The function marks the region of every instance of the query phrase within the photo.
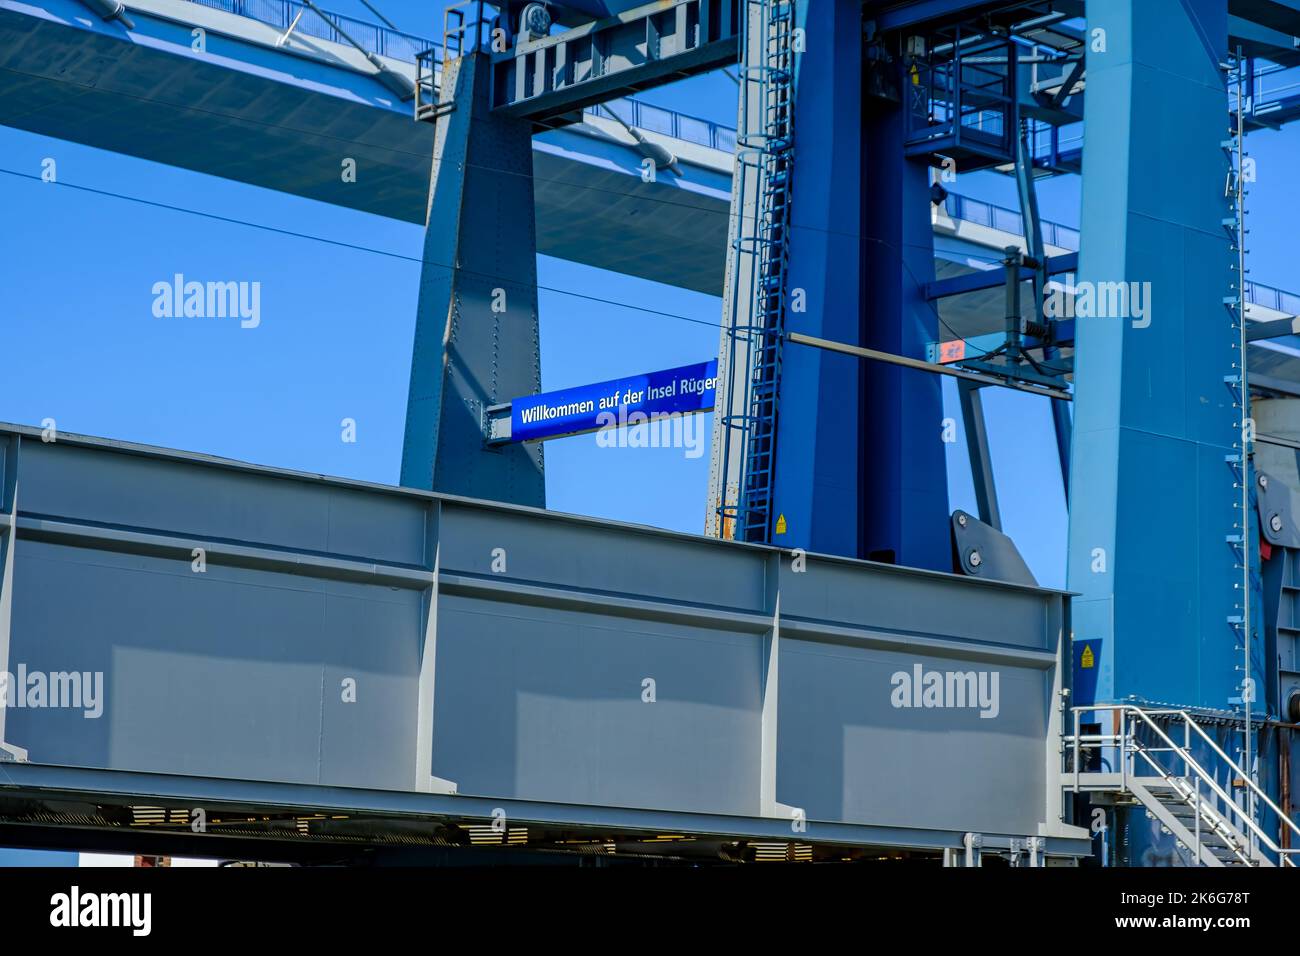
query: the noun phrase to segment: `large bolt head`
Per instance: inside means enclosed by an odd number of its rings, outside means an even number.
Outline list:
[[[1281,532],[1283,524],[1279,515],[1275,514],[1269,518],[1269,526],[1274,533]]]
[[[971,567],[979,567],[982,562],[982,558],[978,550],[972,550],[968,556],[968,562]]]

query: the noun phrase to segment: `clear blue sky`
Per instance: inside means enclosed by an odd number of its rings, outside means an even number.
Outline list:
[[[0,318],[8,359],[0,376],[0,419],[32,424],[52,416],[66,430],[207,452],[279,466],[386,482],[397,478],[418,278],[419,227],[12,130],[0,129],[0,167],[38,175],[43,157],[55,157],[64,182],[371,247],[394,255],[368,253],[1,174]],[[695,532],[702,529],[708,461],[671,449],[604,450],[589,436],[548,443],[546,455],[550,507]],[[717,352],[717,328],[543,291],[541,295],[543,387],[547,390],[706,359]],[[986,398],[1005,522],[1043,584],[1063,585],[1065,514],[1045,401],[994,390]],[[175,274],[261,281],[263,322],[257,330],[241,330],[233,323],[159,322],[151,316],[152,285]],[[1287,254],[1292,185],[1279,147],[1292,133],[1253,136],[1260,172],[1253,208],[1255,279],[1300,289]],[[541,257],[541,283],[717,323],[720,299]],[[735,117],[735,85],[720,73],[643,94],[651,102],[732,125]],[[379,0],[379,7],[404,30],[428,36],[441,33],[441,4]],[[1078,182],[1072,177],[1042,184],[1043,215],[1076,226]],[[960,192],[1015,206],[1013,182],[995,174],[974,174],[957,183]],[[951,506],[974,509],[964,446],[950,447]],[[373,21],[358,0],[334,0],[326,7]],[[341,443],[338,422],[346,416],[358,421],[358,442]],[[948,414],[960,419],[950,388]]]

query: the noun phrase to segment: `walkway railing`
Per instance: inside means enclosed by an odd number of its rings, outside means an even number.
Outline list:
[[[294,33],[346,44],[335,28],[302,4],[291,0],[189,0],[197,4],[251,19],[285,30],[294,24]],[[413,63],[419,52],[437,46],[433,40],[400,32],[326,10],[327,14],[365,49],[373,53]]]
[[[1247,302],[1276,310],[1289,315],[1300,315],[1300,295],[1250,281],[1246,281],[1245,286],[1245,297]]]
[[[1017,235],[1023,235],[1023,223],[1019,211],[950,192],[945,202],[945,209],[951,218],[973,223]],[[1080,245],[1080,235],[1078,230],[1057,223],[1042,221],[1044,243],[1078,252]]]
[[[1104,704],[1073,707],[1073,734],[1063,738],[1072,757],[1073,791],[1079,793],[1085,749],[1117,749],[1121,790],[1129,790],[1129,783],[1153,778],[1140,770],[1148,768],[1165,781],[1183,780],[1187,785],[1195,785],[1193,808],[1199,815],[1206,806],[1263,846],[1278,866],[1293,867],[1300,849],[1280,847],[1276,839],[1284,826],[1295,838],[1300,836],[1300,826],[1288,816],[1232,757],[1184,709],[1146,709],[1130,704]],[[1085,713],[1115,713],[1120,727],[1118,733],[1083,735],[1081,721]],[[1279,834],[1268,834],[1256,820],[1256,807],[1268,807],[1278,822]],[[1240,788],[1248,806],[1243,808],[1219,780],[1226,777],[1230,788]],[[1209,754],[1210,769],[1193,755],[1194,746]],[[1142,741],[1142,732],[1152,735],[1152,743]],[[1173,766],[1163,762],[1160,754],[1168,754]],[[1180,731],[1181,743],[1170,736]]]
[[[588,107],[584,112],[589,115],[601,116],[606,106],[626,123],[644,132],[657,133],[700,145],[733,153],[736,146],[736,129],[631,99],[616,99],[600,105]]]

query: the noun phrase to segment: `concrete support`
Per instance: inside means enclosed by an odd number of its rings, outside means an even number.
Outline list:
[[[1241,574],[1227,536],[1240,531],[1237,480],[1225,458],[1235,452],[1239,412],[1226,378],[1241,371],[1236,329],[1224,301],[1232,295],[1232,250],[1222,222],[1231,215],[1224,190],[1230,164],[1220,144],[1229,136],[1224,72],[1227,38],[1226,0],[1089,0],[1080,294],[1093,294],[1093,313],[1077,316],[1076,391],[1071,481],[1068,588],[1080,594],[1073,604],[1074,637],[1099,648],[1097,701],[1136,699],[1221,708],[1240,695],[1236,666],[1241,660],[1229,622],[1240,593]]]
[[[492,114],[489,99],[490,64],[485,54],[472,54],[444,65],[412,364],[401,477],[404,486],[537,506],[545,505],[542,454],[539,444],[489,447],[484,442],[484,409],[540,390],[531,122]]]

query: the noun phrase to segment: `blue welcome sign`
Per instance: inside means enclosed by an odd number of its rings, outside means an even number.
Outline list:
[[[515,399],[511,404],[511,441],[529,441],[594,431],[603,428],[637,424],[655,416],[680,415],[709,411],[715,407],[717,384],[717,360],[695,364]]]

